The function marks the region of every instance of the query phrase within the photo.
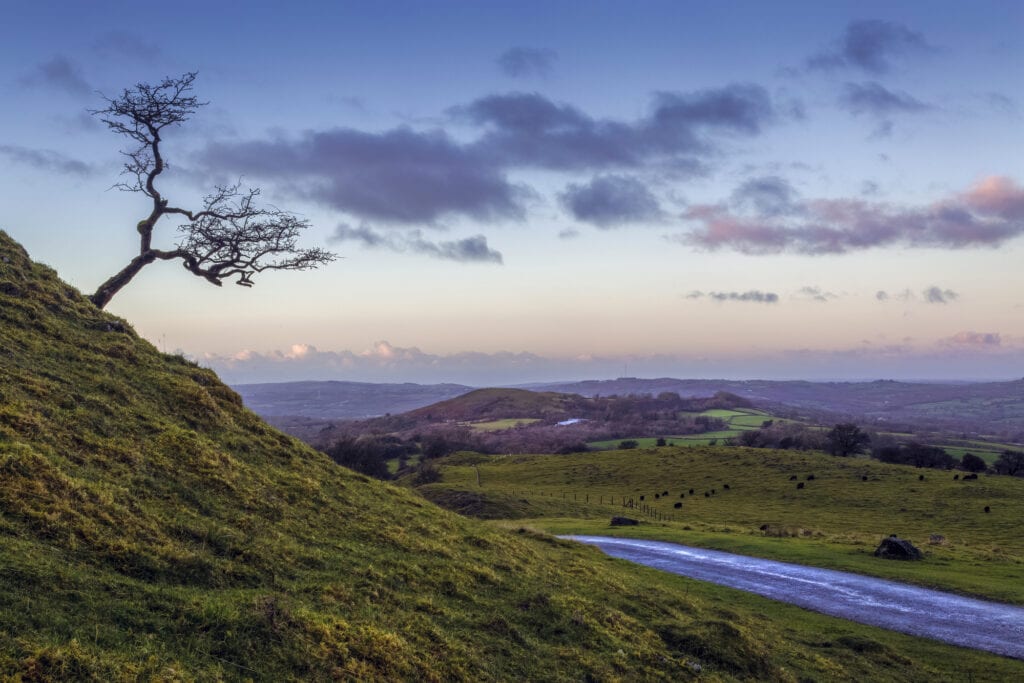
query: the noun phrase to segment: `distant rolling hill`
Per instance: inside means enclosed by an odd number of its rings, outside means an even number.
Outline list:
[[[290,416],[320,419],[360,419],[405,412],[436,403],[471,391],[473,387],[456,384],[443,384],[425,385],[409,383],[395,384],[382,384],[341,381],[304,381],[292,382],[233,385],[233,389],[241,395],[247,407],[264,417]]]
[[[790,414],[822,422],[848,418],[880,428],[922,428],[975,436],[998,437],[1012,442],[1024,442],[1024,380],[986,383],[830,382],[745,380],[707,380],[622,378],[618,379],[524,385],[520,388],[540,393],[574,394],[586,397],[620,395],[656,395],[670,391],[685,397],[709,396],[726,391],[769,409],[788,408]],[[234,385],[249,408],[290,432],[314,432],[334,420],[357,419],[408,412],[469,393],[476,388],[457,384],[381,384],[335,381]]]
[[[574,393],[586,396],[640,394],[677,393],[681,396],[707,396],[722,390],[743,397],[760,406],[787,406],[813,418],[826,419],[828,415],[847,416],[879,426],[887,424],[907,425],[973,434],[998,435],[1018,441],[1024,438],[1024,380],[982,383],[921,383],[889,381],[857,382],[825,382],[746,380],[702,380],[621,378],[617,379],[529,385],[532,390]]]

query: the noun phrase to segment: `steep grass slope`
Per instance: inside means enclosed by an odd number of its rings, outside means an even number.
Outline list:
[[[29,681],[326,680],[654,680],[698,677],[710,680],[796,680],[800,677],[930,681],[945,677],[937,655],[907,654],[841,626],[794,633],[761,614],[765,609],[715,594],[706,600],[689,595],[690,583],[604,559],[599,553],[522,529],[493,528],[436,508],[414,493],[360,477],[262,422],[214,374],[182,359],[161,354],[122,321],[98,311],[0,231],[0,679]],[[956,668],[1008,676],[1003,665],[968,652],[956,656]]]
[[[495,530],[432,506],[414,493],[358,476],[262,422],[214,374],[180,358],[161,354],[123,322],[98,310],[0,231],[0,611],[0,677],[28,680],[371,680],[656,679],[692,675],[688,662],[702,661],[712,676],[787,680],[782,660],[769,655],[773,643],[784,649],[781,637],[754,638],[755,626],[738,617],[725,639],[708,640],[703,633],[718,620],[709,608],[680,594],[643,585],[618,564],[610,566],[595,552],[529,532]]]

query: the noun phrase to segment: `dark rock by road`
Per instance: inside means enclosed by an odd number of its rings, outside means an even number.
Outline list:
[[[923,556],[920,550],[914,546],[908,541],[891,535],[889,538],[885,538],[874,552],[874,556],[885,559],[906,560],[922,560]]]

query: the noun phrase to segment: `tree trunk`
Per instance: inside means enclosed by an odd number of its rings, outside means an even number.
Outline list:
[[[89,297],[93,304],[103,310],[116,293],[131,281],[139,272],[142,268],[156,260],[157,255],[149,251],[132,259],[126,267],[99,286],[95,293]]]

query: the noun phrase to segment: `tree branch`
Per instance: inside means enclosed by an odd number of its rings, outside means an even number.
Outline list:
[[[144,194],[153,200],[150,214],[136,225],[140,240],[139,254],[124,268],[101,285],[90,299],[101,309],[147,265],[157,260],[181,260],[186,270],[219,287],[225,279],[237,277],[237,284],[251,288],[254,274],[268,270],[307,270],[336,260],[336,255],[318,248],[301,250],[296,244],[300,233],[310,226],[307,220],[273,207],[257,207],[260,189],[241,190],[241,184],[218,186],[203,201],[203,208],[197,212],[170,205],[157,188],[157,180],[167,167],[161,148],[163,129],[186,122],[204,103],[191,94],[196,72],[189,72],[178,78],[167,78],[155,86],[143,83],[124,90],[118,98],[106,98],[107,108],[90,111],[113,131],[135,142],[136,146],[122,153],[126,158],[121,174],[131,179],[115,184],[118,189]],[[188,221],[178,227],[180,241],[172,251],[152,248],[153,231],[159,219],[168,214],[181,215]]]

